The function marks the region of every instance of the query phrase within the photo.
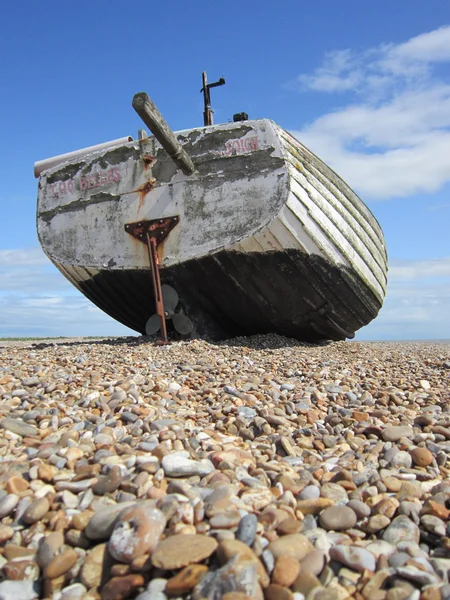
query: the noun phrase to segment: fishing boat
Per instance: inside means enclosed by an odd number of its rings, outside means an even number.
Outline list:
[[[203,73],[204,126],[173,133],[147,94],[138,92],[131,103],[153,135],[140,130],[136,139],[127,137],[35,163],[35,175],[39,178],[37,212],[37,233],[44,252],[70,282],[104,312],[135,331],[149,335],[159,332],[165,341],[172,330],[182,336],[195,335],[216,340],[272,332],[306,341],[347,339],[377,316],[384,300],[387,280],[387,254],[381,227],[365,204],[334,171],[285,130],[269,119],[249,120],[247,115],[239,112],[231,123],[213,125],[210,104],[210,88],[224,83],[224,79],[210,85]]]

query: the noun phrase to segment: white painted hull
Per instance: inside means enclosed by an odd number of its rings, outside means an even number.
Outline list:
[[[198,332],[216,337],[272,331],[307,339],[347,337],[374,318],[382,305],[386,287],[387,257],[381,229],[369,210],[338,176],[296,140],[269,120],[259,120],[198,129],[176,134],[194,161],[196,173],[188,177],[181,173],[154,139],[130,142],[111,150],[101,151],[44,172],[40,179],[38,205],[38,235],[45,252],[70,281],[106,312],[141,333],[154,310],[147,247],[125,232],[126,223],[177,216],[181,219],[159,249],[162,279],[177,288],[183,307],[193,320]]]

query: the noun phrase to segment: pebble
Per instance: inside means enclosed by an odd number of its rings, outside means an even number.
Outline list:
[[[376,564],[374,555],[369,551],[356,546],[342,545],[335,545],[330,550],[330,558],[343,564],[358,572],[363,572],[366,570],[371,571],[375,571]]]
[[[120,562],[130,563],[136,558],[145,554],[151,554],[158,543],[166,525],[166,518],[162,512],[156,507],[152,501],[147,501],[128,508],[122,511],[115,525],[108,543],[108,550],[113,557]]]
[[[218,546],[217,541],[211,537],[195,534],[177,534],[169,537],[159,543],[156,547],[151,558],[154,566],[164,570],[180,569],[189,565],[198,563],[206,559],[215,551]]]
[[[427,467],[433,463],[433,454],[426,448],[418,447],[411,450],[410,453],[415,465],[422,467]]]
[[[408,438],[412,437],[414,433],[413,428],[409,425],[402,426],[388,426],[383,430],[382,435],[383,439],[388,442],[395,442],[399,441],[403,438]]]
[[[356,525],[357,519],[356,513],[352,509],[347,506],[331,506],[322,511],[319,518],[321,527],[326,530],[330,530],[339,531],[353,528]]]
[[[209,459],[204,459],[199,461],[193,460],[185,456],[184,452],[174,452],[163,457],[162,462],[162,467],[166,476],[171,477],[177,477],[204,476],[209,474],[215,469],[213,464]]]
[[[66,550],[60,554],[56,556],[49,562],[44,571],[44,576],[50,579],[53,579],[65,574],[74,566],[77,561],[78,557],[77,553],[72,548]]]
[[[448,597],[450,535],[448,502],[450,498],[450,368],[450,346],[436,344],[335,342],[324,345],[309,345],[269,334],[214,344],[199,340],[181,341],[160,348],[141,338],[32,345],[26,342],[0,342],[1,459],[0,488],[0,591],[11,585],[13,599],[47,597],[55,600],[140,598],[150,600],[187,597],[232,600],[274,598],[293,600],[402,600],[441,600]]]
[[[195,564],[187,566],[167,581],[165,588],[165,593],[170,597],[177,596],[181,596],[188,593],[196,586],[203,575],[209,571],[207,565]]]
[[[255,539],[257,529],[258,521],[256,515],[252,514],[246,514],[240,521],[236,533],[236,538],[241,541],[248,546],[252,546]]]
[[[410,541],[417,543],[419,542],[420,535],[420,531],[417,525],[406,515],[398,516],[391,522],[382,535],[383,540],[392,544],[397,545],[401,542]]]

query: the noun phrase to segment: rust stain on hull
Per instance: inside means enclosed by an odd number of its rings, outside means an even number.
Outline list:
[[[138,211],[137,210],[138,214],[140,210],[143,207],[146,195],[152,190],[156,181],[153,177],[151,179],[140,186],[136,191],[139,195],[139,200]]]

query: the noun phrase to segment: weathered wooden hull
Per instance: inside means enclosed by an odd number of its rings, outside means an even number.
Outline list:
[[[180,221],[159,249],[162,282],[174,286],[180,297],[180,307],[194,322],[196,334],[221,339],[232,336],[274,332],[304,340],[344,339],[375,318],[382,304],[386,286],[387,259],[382,230],[368,209],[341,179],[294,138],[270,121],[260,120],[177,133],[193,159],[197,172],[190,177],[181,174],[153,139],[133,142],[47,171],[41,177],[38,204],[38,233],[44,250],[62,273],[96,305],[126,326],[144,334],[147,319],[154,311],[153,291],[146,246],[125,232],[124,225],[143,220],[179,215]]]

